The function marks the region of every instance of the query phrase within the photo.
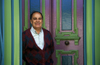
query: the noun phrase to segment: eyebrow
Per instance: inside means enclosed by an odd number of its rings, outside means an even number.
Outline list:
[[[35,17],[33,17],[33,19],[38,19]],[[42,19],[42,17],[37,18],[40,19]]]

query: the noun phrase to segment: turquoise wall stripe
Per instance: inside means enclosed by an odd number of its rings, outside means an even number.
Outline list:
[[[92,0],[92,65],[95,65],[95,0]]]
[[[4,65],[4,0],[2,0],[0,1],[1,5],[1,16],[0,14],[1,18],[0,22],[1,26],[0,25],[1,29],[0,27],[1,31],[0,29],[1,34],[0,32],[1,37],[0,35],[1,39],[1,50],[2,54],[1,59],[1,63],[0,64],[3,65]]]
[[[20,25],[19,29],[20,27],[19,31],[20,29],[20,37],[19,35],[20,43],[20,65],[22,65],[22,0],[19,0],[19,18],[20,22],[19,20]]]
[[[12,50],[11,54],[12,52],[11,57],[12,55],[11,60],[11,64],[14,65],[14,0],[11,0],[11,21],[12,29],[11,27],[12,31],[11,29],[12,33],[11,31],[12,35],[12,45],[11,48],[12,46]]]
[[[86,41],[86,0],[84,0],[84,65],[87,65],[87,54],[86,51],[87,53]]]
[[[0,0],[0,65],[1,65],[2,61],[2,14],[1,16],[2,12],[2,1]]]

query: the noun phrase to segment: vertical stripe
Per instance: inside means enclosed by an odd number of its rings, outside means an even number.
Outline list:
[[[22,0],[19,0],[19,12],[20,10],[19,14],[19,18],[20,22],[19,20],[20,28],[19,26],[20,32],[20,37],[19,35],[20,43],[20,65],[22,65]]]
[[[45,0],[45,20],[46,22],[45,23],[46,29],[50,31],[51,33],[51,9],[52,11],[51,6],[51,0]]]
[[[84,65],[87,65],[87,53],[86,55],[87,52],[86,43],[87,45],[86,40],[86,0],[84,0]]]
[[[2,1],[0,0],[0,65],[1,65],[2,61],[2,42],[3,38],[2,33]]]
[[[22,31],[24,31],[24,27],[25,21],[25,0],[22,0]]]
[[[28,0],[28,28],[30,28],[30,0]]]
[[[2,61],[2,42],[3,38],[2,33],[3,35],[2,30],[2,0],[0,0],[0,65],[1,65]]]
[[[42,8],[43,20],[43,28],[45,28],[46,30],[45,21],[45,0],[42,0]]]
[[[74,0],[74,31],[76,29],[77,25],[77,0]],[[77,32],[76,31],[76,33],[77,33]]]
[[[11,18],[12,30],[12,52],[11,50],[12,54],[11,55],[12,57],[11,61],[12,65],[14,65],[14,0],[11,0]]]
[[[96,1],[92,0],[92,65],[95,65],[95,2]]]
[[[5,28],[4,29],[5,33],[4,33],[5,35],[4,40],[5,38],[5,43],[4,48],[5,46],[4,53],[4,65],[11,65],[11,56],[12,58],[11,53],[11,45],[12,41],[10,40],[12,39],[11,36],[12,38],[11,31],[11,0],[5,0],[7,1],[4,0],[4,5],[5,3],[4,7],[5,5],[4,10],[4,12],[5,16],[4,14],[5,18],[4,16],[5,20],[5,24],[4,22]]]
[[[19,18],[19,0],[14,0],[14,65],[19,65],[20,63],[19,64],[20,60],[20,55],[19,50],[20,52],[19,48],[20,50],[20,46],[19,33],[20,32],[19,27],[20,27],[19,22],[20,21]]]
[[[25,0],[25,21],[24,32],[27,28],[28,30],[28,0]]]
[[[95,0],[95,65],[100,65],[100,0]]]
[[[53,26],[51,25],[53,21],[53,20],[52,20],[53,18],[51,17],[53,13],[53,7],[55,6],[53,5],[54,2],[52,0],[49,0],[49,27],[47,28],[46,23],[45,23],[46,29],[48,29],[51,32],[51,34],[53,34]],[[45,15],[47,15],[45,14]],[[56,4],[56,3],[55,3]],[[45,11],[46,11],[46,10]],[[46,17],[46,16],[45,17]],[[46,18],[45,18],[46,19]],[[45,21],[46,21],[46,20]],[[48,28],[49,28],[49,29]]]
[[[3,34],[2,47],[2,61],[1,65],[4,65],[4,21],[5,23],[4,18],[4,0],[2,0],[2,17],[3,29]]]
[[[42,12],[42,0],[40,0],[40,12]]]
[[[60,25],[59,21],[60,23],[60,0],[56,0],[57,6],[57,28],[60,32],[60,26],[58,25]]]
[[[86,38],[87,42],[86,40],[87,46],[86,44],[87,48],[87,65],[92,65],[92,0],[86,0],[86,18],[87,16],[86,21],[86,25],[87,23],[86,28],[86,32],[87,40]]]

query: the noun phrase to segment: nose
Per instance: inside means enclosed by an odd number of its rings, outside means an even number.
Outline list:
[[[38,19],[35,21],[39,23],[41,21]]]
[[[38,19],[35,20],[40,21],[39,17]]]
[[[41,20],[37,19],[36,22],[39,22]]]

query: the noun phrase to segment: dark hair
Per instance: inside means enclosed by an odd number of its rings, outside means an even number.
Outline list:
[[[33,11],[30,16],[30,19],[32,19],[32,15],[35,13],[40,13],[42,17],[43,20],[43,16],[41,12],[37,11]]]

